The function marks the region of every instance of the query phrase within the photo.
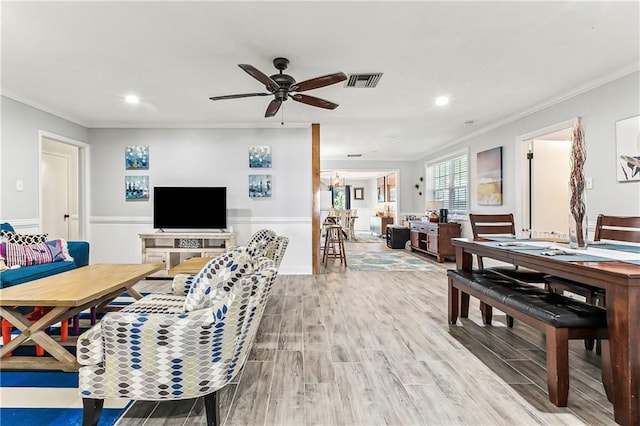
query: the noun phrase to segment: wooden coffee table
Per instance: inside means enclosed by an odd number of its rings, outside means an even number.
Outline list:
[[[178,274],[187,274],[194,275],[198,273],[206,264],[208,262],[214,258],[212,257],[193,257],[169,269],[168,274],[171,278],[172,277]]]
[[[0,370],[13,370],[17,369],[77,371],[79,366],[74,355],[62,345],[74,346],[78,337],[69,337],[68,342],[58,342],[46,333],[47,327],[67,319],[87,309],[94,307],[102,311],[119,309],[105,306],[125,291],[136,299],[143,298],[141,294],[132,288],[134,284],[151,274],[164,268],[164,264],[95,264],[7,288],[0,289],[0,314],[22,332],[0,349]],[[21,356],[14,354],[10,357],[4,356],[25,344],[38,344],[52,357]],[[32,324],[16,307],[36,307],[36,306],[53,308],[47,314]]]

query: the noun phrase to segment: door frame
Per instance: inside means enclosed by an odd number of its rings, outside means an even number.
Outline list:
[[[73,146],[78,148],[78,168],[77,172],[78,178],[78,238],[81,240],[89,240],[89,213],[90,199],[89,195],[90,181],[89,165],[90,151],[90,147],[87,143],[43,130],[38,130],[38,168],[37,172],[38,188],[38,226],[42,232],[43,220],[43,193],[42,162],[43,139],[46,138],[54,141]]]
[[[515,217],[515,225],[517,233],[520,234],[520,230],[528,227],[529,219],[529,187],[528,183],[529,177],[529,166],[527,158],[528,146],[529,141],[573,126],[577,117],[545,127],[516,137],[516,162],[519,173],[516,172],[516,187],[522,190],[516,190]]]

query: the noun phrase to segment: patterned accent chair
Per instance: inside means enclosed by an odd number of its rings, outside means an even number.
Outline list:
[[[266,257],[274,261],[277,267],[279,268],[285,253],[288,246],[289,241],[288,237],[281,236],[277,236],[275,240],[268,245]]]
[[[151,294],[118,312],[107,313],[99,324],[79,337],[77,347],[77,359],[82,366],[79,371],[79,392],[83,399],[83,425],[97,425],[105,398],[120,398],[155,401],[196,398],[204,395],[207,424],[220,424],[217,392],[232,380],[244,364],[257,331],[267,298],[277,274],[277,268],[273,260],[253,257],[246,248],[239,248],[214,259],[200,272],[187,296],[168,294]]]
[[[268,247],[276,238],[277,235],[274,231],[266,229],[262,229],[253,234],[247,243],[248,249],[252,252],[254,256],[266,256]]]
[[[273,230],[263,229],[256,232],[249,240],[246,247],[254,257],[258,257],[265,256],[275,261],[277,266],[279,267],[287,247],[289,241],[285,237],[277,237]],[[187,295],[198,275],[184,274],[178,274],[173,278],[172,285],[172,293],[176,295]],[[283,247],[283,238],[286,240]]]

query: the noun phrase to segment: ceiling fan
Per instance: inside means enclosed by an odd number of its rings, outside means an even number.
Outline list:
[[[344,73],[340,72],[310,79],[302,82],[297,82],[292,76],[283,73],[289,63],[288,59],[279,57],[273,60],[274,67],[279,70],[279,74],[274,74],[269,77],[251,65],[247,64],[237,65],[250,75],[263,84],[270,93],[250,93],[210,97],[209,100],[218,100],[260,96],[269,96],[273,94],[274,98],[267,107],[264,117],[274,117],[280,108],[281,104],[289,98],[299,102],[313,106],[332,110],[338,107],[338,104],[320,98],[293,92],[302,92],[338,83],[347,79],[347,77]]]

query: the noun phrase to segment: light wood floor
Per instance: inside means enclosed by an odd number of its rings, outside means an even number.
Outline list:
[[[544,342],[540,333],[518,322],[512,330],[504,327],[504,314],[494,313],[494,327],[482,327],[476,301],[472,299],[471,317],[449,328],[447,320],[446,268],[455,267],[453,263],[438,264],[429,257],[420,257],[440,267],[436,272],[354,272],[335,264],[327,267],[325,273],[313,276],[280,276],[273,290],[250,357],[238,379],[221,391],[223,425],[545,425],[614,424],[611,404],[607,401],[600,379],[599,358],[595,353],[586,351],[580,341],[570,342],[571,384],[568,407],[559,409],[547,401]],[[118,425],[204,425],[204,406],[200,399],[165,403],[135,402],[120,421]],[[362,250],[389,250],[382,244],[361,244],[347,243],[347,252]],[[157,289],[168,285],[166,281],[145,281],[140,286]]]

